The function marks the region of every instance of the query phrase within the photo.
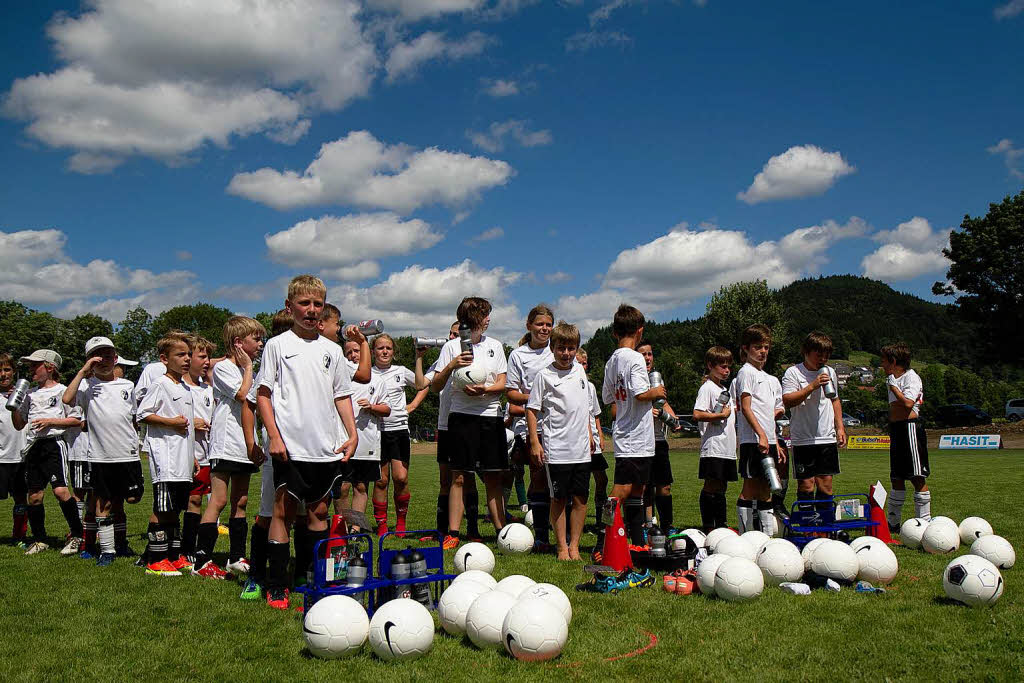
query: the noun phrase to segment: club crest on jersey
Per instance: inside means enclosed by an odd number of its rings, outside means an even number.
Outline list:
[[[54,396],[50,398],[48,403],[48,407],[52,408],[56,406],[57,404],[57,400],[58,400],[56,396]]]
[[[332,360],[329,354],[324,354],[322,361],[323,363],[325,373],[328,372],[331,366]]]
[[[208,408],[210,406],[211,402],[209,395],[204,397],[205,404]]]
[[[122,390],[121,393],[122,399],[127,402],[129,398],[129,394],[127,390]]]
[[[494,357],[495,353],[493,349],[489,349],[488,353],[489,357]]]

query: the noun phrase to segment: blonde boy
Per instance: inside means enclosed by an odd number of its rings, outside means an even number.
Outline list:
[[[705,355],[706,380],[698,391],[693,410],[693,416],[698,425],[701,441],[698,477],[704,481],[698,502],[704,530],[708,532],[715,528],[728,526],[726,493],[728,482],[737,481],[736,432],[736,415],[734,399],[727,387],[733,358],[732,353],[724,347],[715,346],[708,349]]]

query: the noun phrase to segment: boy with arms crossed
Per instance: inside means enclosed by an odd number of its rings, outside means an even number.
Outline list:
[[[195,456],[200,469],[194,478],[187,509],[183,514],[181,548],[181,555],[189,565],[194,565],[198,531],[201,518],[203,496],[209,495],[211,491],[211,478],[209,454],[210,438],[210,429],[214,406],[213,390],[207,379],[210,366],[210,359],[216,347],[211,342],[197,335],[193,335],[188,342],[192,350],[188,372],[182,378],[192,394],[194,419],[193,424],[195,436]]]
[[[23,547],[27,528],[27,489],[25,479],[24,457],[22,451],[24,444],[23,433],[15,428],[12,421],[12,412],[0,409],[0,501],[10,496],[14,499],[12,540],[19,547]],[[0,398],[5,404],[13,391],[16,372],[13,358],[7,353],[0,353]]]
[[[693,409],[693,416],[698,425],[701,441],[698,477],[705,481],[698,500],[703,529],[706,534],[716,528],[728,526],[726,493],[728,482],[737,481],[736,442],[736,421],[735,402],[727,384],[733,357],[729,350],[719,345],[708,349],[705,355],[706,380],[699,390]]]
[[[920,410],[923,403],[923,384],[919,375],[910,368],[911,354],[909,347],[903,341],[883,347],[880,352],[883,370],[888,374],[887,387],[889,406],[889,430],[891,438],[890,457],[890,477],[893,487],[888,497],[887,510],[887,519],[891,532],[899,531],[902,516],[902,508],[906,495],[906,480],[910,479],[915,489],[914,497],[915,517],[930,521],[931,492],[926,481],[930,473],[925,427],[920,418]]]

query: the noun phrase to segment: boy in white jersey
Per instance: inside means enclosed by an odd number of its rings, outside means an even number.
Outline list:
[[[274,514],[269,533],[268,553],[267,602],[270,607],[288,609],[287,569],[289,557],[288,531],[294,518],[297,501],[305,501],[309,528],[308,553],[297,548],[296,572],[307,573],[312,559],[312,550],[319,541],[327,538],[328,497],[337,479],[342,476],[342,464],[353,456],[358,440],[354,420],[348,371],[339,346],[319,335],[319,322],[326,296],[326,287],[320,279],[310,275],[299,275],[290,282],[285,306],[293,316],[293,329],[269,340],[263,354],[257,400],[258,409],[269,438],[268,452],[273,459],[275,490]]]
[[[585,369],[575,361],[580,338],[578,328],[561,320],[551,331],[550,340],[553,351],[553,362],[535,374],[526,408],[532,464],[544,467],[550,495],[550,524],[554,529],[557,542],[557,559],[564,561],[580,559],[579,544],[587,511],[593,440],[591,429],[590,393]],[[569,539],[566,538],[566,504],[571,505]]]
[[[698,501],[704,531],[709,533],[712,529],[728,526],[726,493],[728,482],[737,481],[736,442],[736,415],[734,398],[729,391],[727,382],[730,374],[733,357],[729,350],[720,346],[712,346],[705,355],[706,380],[698,391],[693,410],[693,416],[698,425],[701,441],[698,477],[704,482]]]
[[[14,503],[12,541],[23,548],[27,527],[27,490],[25,478],[24,456],[22,452],[24,445],[23,433],[15,428],[12,421],[12,412],[0,409],[0,501],[12,496]],[[5,404],[12,393],[16,374],[14,360],[9,353],[0,353],[0,400]]]
[[[30,363],[31,381],[37,385],[28,395],[19,409],[12,412],[11,417],[14,428],[19,431],[28,430],[23,436],[25,443],[25,474],[28,506],[27,515],[33,538],[25,554],[33,555],[47,549],[43,498],[46,486],[50,485],[71,531],[68,543],[84,534],[77,508],[69,490],[66,445],[63,439],[63,430],[68,427],[81,426],[81,422],[61,400],[66,387],[58,381],[61,356],[53,350],[40,349],[20,360]]]
[[[819,500],[819,513],[830,511],[833,492],[833,476],[840,473],[839,448],[846,444],[846,434],[842,419],[842,410],[835,371],[827,366],[833,347],[831,339],[822,332],[811,332],[802,343],[803,362],[787,369],[782,380],[783,405],[791,410],[790,435],[793,447],[793,471],[798,483],[797,500]]]
[[[882,347],[880,352],[882,368],[887,374],[887,388],[889,405],[890,459],[890,477],[893,489],[888,496],[887,509],[887,520],[891,531],[898,531],[902,520],[902,508],[906,495],[906,480],[910,479],[914,487],[915,517],[930,520],[931,492],[926,481],[930,473],[925,427],[920,418],[920,412],[923,401],[923,384],[921,378],[911,367],[911,351],[903,341]]]
[[[631,543],[635,548],[644,546],[644,516],[643,495],[650,478],[655,449],[654,426],[652,415],[652,401],[668,398],[664,386],[651,387],[644,357],[634,349],[642,339],[645,317],[639,310],[626,304],[621,304],[613,317],[612,332],[618,346],[606,363],[602,391],[604,403],[614,403],[614,417],[612,440],[615,460],[614,481],[611,495],[620,501]]]
[[[667,531],[675,531],[671,485],[674,480],[672,473],[667,438],[668,426],[659,418],[662,410],[673,418],[677,417],[671,405],[666,401],[661,406],[652,408],[652,417],[654,421],[655,441],[655,455],[651,471],[651,479],[645,492],[645,513],[647,521],[652,518],[652,512],[656,509],[658,522],[661,528]],[[644,358],[647,370],[649,374],[655,371],[653,343],[643,339],[635,348]]]
[[[352,509],[365,514],[369,487],[382,479],[382,465],[381,461],[383,421],[393,411],[387,394],[386,377],[381,373],[373,373],[368,383],[353,382],[351,398],[358,437],[358,444],[355,452],[348,464],[344,475],[352,490]],[[360,350],[358,341],[347,341],[344,345],[348,362],[358,362]],[[350,527],[351,534],[363,530],[358,527]]]
[[[735,391],[741,415],[737,420],[737,430],[740,447],[739,458],[739,472],[744,481],[737,505],[740,534],[754,529],[755,510],[763,532],[772,537],[775,533],[775,519],[769,482],[761,459],[770,455],[777,464],[785,464],[785,454],[778,449],[775,422],[781,399],[764,368],[771,345],[771,330],[764,325],[756,324],[744,329],[741,338],[741,350],[745,355],[745,363],[736,376]]]
[[[180,556],[180,513],[187,509],[194,478],[199,469],[195,451],[193,395],[181,377],[190,370],[192,351],[186,342],[174,337],[164,337],[156,344],[160,359],[167,368],[165,375],[154,380],[138,408],[139,420],[147,425],[145,449],[149,455],[149,465],[153,490],[153,512],[157,519],[157,528],[149,542],[147,573],[162,576],[179,576],[191,567],[187,559]]]
[[[588,378],[588,387],[590,406],[592,442],[591,461],[591,471],[595,486],[595,526],[598,536],[598,547],[602,546],[604,529],[601,523],[603,510],[607,499],[607,493],[608,479],[607,475],[608,463],[603,453],[604,447],[604,435],[601,428],[600,417],[602,410],[595,385]],[[580,347],[577,352],[576,361],[583,367],[585,374],[589,367],[588,353]]]
[[[94,511],[95,505],[91,482],[91,465],[89,461],[89,436],[84,419],[81,427],[69,427],[65,429],[64,440],[67,448],[70,482],[73,498],[83,524],[83,536],[78,546],[69,539],[61,554],[67,556],[80,552],[83,559],[96,559],[95,541],[96,527]],[[83,415],[80,407],[74,407],[69,415],[81,419]]]
[[[94,493],[98,549],[97,566],[108,566],[113,562],[117,548],[114,525],[117,518],[124,515],[124,503],[138,503],[145,489],[135,424],[136,406],[134,396],[135,387],[130,381],[114,376],[117,353],[111,340],[105,337],[93,337],[86,343],[85,354],[87,360],[63,393],[62,399],[66,405],[80,411],[89,427],[89,457],[91,468],[91,480]]]
[[[194,334],[189,340],[191,351],[189,370],[182,378],[192,394],[194,420],[193,425],[195,437],[195,455],[199,468],[194,478],[187,509],[182,516],[181,555],[189,565],[194,566],[198,530],[201,519],[203,497],[211,493],[211,469],[209,460],[210,430],[214,406],[213,389],[207,378],[210,367],[210,359],[215,350],[215,344],[200,336]]]
[[[231,316],[223,327],[223,341],[228,357],[214,365],[211,375],[215,406],[210,428],[211,496],[199,526],[196,559],[199,574],[222,580],[227,576],[211,560],[218,533],[217,528],[219,515],[230,499],[228,572],[236,575],[247,574],[250,568],[245,556],[248,527],[246,512],[250,476],[259,470],[249,457],[241,424],[242,407],[253,384],[253,362],[262,350],[265,328],[255,319],[243,316]]]

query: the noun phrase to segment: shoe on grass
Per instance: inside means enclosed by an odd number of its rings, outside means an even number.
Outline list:
[[[83,539],[78,537],[70,536],[65,545],[60,552],[60,556],[71,556],[79,553],[83,545]]]
[[[93,552],[88,549],[83,549],[78,555],[79,559],[88,560],[92,560],[97,559],[98,553]]]
[[[115,557],[116,557],[114,553],[101,553],[96,559],[96,567],[107,567],[114,563]]]
[[[44,542],[37,541],[30,544],[26,550],[25,555],[34,555],[42,552],[49,549],[49,545]]]
[[[250,565],[247,559],[243,557],[227,564],[225,568],[227,572],[237,575],[248,575],[250,569]]]
[[[221,535],[228,535],[229,533],[229,527],[223,524],[218,524],[218,534]]]
[[[192,575],[219,580],[224,580],[228,578],[229,574],[216,565],[212,560],[208,560],[198,569],[192,568]]]
[[[190,572],[194,565],[193,561],[185,555],[180,555],[176,560],[169,563],[174,567],[176,571],[186,573]]]
[[[249,579],[246,583],[239,597],[243,600],[257,600],[261,598],[263,594],[263,590],[259,583],[251,579]]]
[[[448,535],[444,538],[442,546],[443,550],[452,550],[457,549],[460,543],[460,539],[454,536]]]
[[[170,561],[165,558],[159,561],[148,564],[146,570],[146,574],[164,577],[177,576],[182,576]]]
[[[266,600],[269,607],[281,610],[287,610],[289,606],[289,590],[282,588],[277,588],[268,592]]]

